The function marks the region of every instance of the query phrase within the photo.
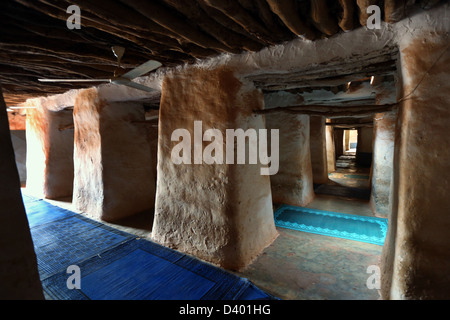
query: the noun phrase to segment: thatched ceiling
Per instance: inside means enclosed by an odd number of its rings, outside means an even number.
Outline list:
[[[367,20],[366,7],[372,4],[380,5],[384,21],[393,22],[402,19],[408,12],[411,5],[432,6],[439,0],[410,1],[406,0],[197,0],[34,0],[1,0],[0,5],[0,80],[8,104],[20,103],[28,97],[60,93],[84,85],[38,83],[37,79],[41,77],[64,78],[103,78],[112,76],[117,66],[117,61],[111,50],[111,46],[118,45],[126,48],[123,64],[124,69],[130,69],[150,59],[158,60],[166,67],[193,62],[197,59],[214,56],[224,52],[237,53],[244,51],[257,51],[265,47],[291,40],[299,36],[311,40],[332,36],[337,33],[361,27]],[[65,23],[70,14],[66,12],[69,5],[78,5],[81,10],[81,29],[69,30]]]

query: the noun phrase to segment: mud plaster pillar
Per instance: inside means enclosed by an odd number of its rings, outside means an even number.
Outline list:
[[[328,125],[327,127],[326,125],[326,143],[327,159],[327,163],[328,173],[332,173],[332,172],[336,171],[336,161],[335,152],[334,135],[334,131],[333,127]]]
[[[73,116],[71,110],[64,110],[56,112],[47,110],[45,106],[35,101],[34,107],[37,109],[28,109],[26,122],[27,158],[26,162],[27,168],[27,192],[39,197],[54,199],[72,196],[74,171],[73,159],[74,137],[74,129],[63,129],[69,127],[73,124]]]
[[[346,151],[350,149],[350,130],[344,130],[344,151]]]
[[[153,182],[155,186],[155,193],[156,191],[156,185],[157,169],[157,165],[158,159],[157,161],[158,143],[158,127],[156,122],[155,124],[151,125],[147,125],[145,126],[147,131],[147,140],[150,146],[151,154],[151,165],[153,176]]]
[[[373,127],[363,127],[358,129],[358,139],[356,155],[356,160],[357,164],[361,166],[370,168],[372,163],[373,151]]]
[[[129,102],[107,102],[96,89],[87,89],[80,92],[76,99],[74,110],[75,136],[75,150],[74,154],[75,170],[73,203],[76,209],[82,211],[95,218],[107,221],[114,221],[154,208],[155,189],[151,150],[147,137],[147,131],[145,125],[145,111],[141,103]]]
[[[390,214],[390,205],[391,199],[390,197],[391,185],[393,174],[393,164],[395,137],[396,112],[387,112],[374,115],[374,141],[373,160],[372,183],[372,189],[370,201],[373,212],[378,216],[383,217],[388,217]]]
[[[271,185],[273,202],[298,206],[306,206],[314,199],[313,182],[313,175],[311,161],[310,136],[310,129],[309,116],[305,115],[292,115],[279,112],[281,113],[266,115],[266,125],[268,129],[279,129],[280,135],[280,165],[278,174],[271,176]]]
[[[311,160],[313,175],[313,182],[316,184],[323,184],[328,182],[327,152],[326,147],[326,131],[325,118],[318,116],[310,116],[310,138]]]
[[[335,151],[335,155],[336,159],[337,159],[344,154],[344,130],[342,129],[335,129],[334,132]]]
[[[163,84],[160,115],[160,130],[158,160],[157,194],[154,225],[152,234],[153,240],[165,245],[193,255],[228,269],[240,269],[246,266],[267,246],[271,244],[278,234],[275,229],[269,176],[260,175],[261,165],[239,164],[204,163],[196,164],[175,164],[171,158],[172,149],[180,142],[171,140],[172,133],[177,129],[188,130],[194,142],[194,121],[202,121],[203,132],[209,129],[216,129],[221,132],[225,143],[225,129],[265,129],[264,117],[251,113],[254,110],[263,108],[263,95],[250,84],[244,84],[235,77],[232,70],[221,68],[212,71],[194,68],[178,72],[165,78]],[[211,143],[204,141],[203,148]]]
[[[435,31],[424,32],[400,47],[403,84],[403,95],[411,95],[400,105],[395,140],[393,203],[392,215],[387,238],[383,253],[382,284],[382,294],[385,299],[450,299],[450,243],[449,239],[450,219],[450,199],[448,191],[450,187],[450,141],[448,137],[448,124],[450,120],[450,110],[447,105],[450,98],[450,55],[448,30],[444,32]]]
[[[36,256],[34,250],[28,222],[24,207],[20,190],[20,181],[15,161],[14,152],[12,145],[5,105],[0,86],[0,174],[1,178],[0,191],[0,201],[2,208],[0,211],[0,246],[1,250],[0,267],[0,300],[7,300],[43,299],[42,287],[39,278]]]

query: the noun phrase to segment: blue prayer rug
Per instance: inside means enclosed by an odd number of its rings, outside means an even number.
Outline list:
[[[383,245],[385,240],[388,224],[388,220],[383,218],[362,216],[356,215],[332,212],[292,206],[284,205],[275,210],[275,226],[280,227],[328,236],[364,242],[379,245]]]
[[[29,222],[42,285],[47,297],[56,300],[263,300],[276,298],[256,287],[248,279],[242,278],[205,262],[147,240],[141,239],[78,214],[61,208],[35,198],[24,196],[24,202]],[[80,288],[71,289],[67,282],[71,274],[66,271],[73,265],[78,266],[80,271]]]
[[[80,289],[68,289],[66,283],[68,276],[66,272],[61,272],[53,277],[44,280],[43,284],[50,296],[56,299],[83,300],[89,299],[94,300],[237,300],[272,299],[272,297],[255,286],[247,279],[238,277],[221,269],[180,253],[158,245],[149,241],[135,239],[102,254],[93,257],[79,264],[81,274]]]

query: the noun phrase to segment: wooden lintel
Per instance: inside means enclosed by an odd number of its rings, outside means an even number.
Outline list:
[[[343,116],[366,115],[385,112],[393,110],[398,104],[386,104],[384,105],[369,105],[358,107],[346,107],[323,105],[309,105],[290,107],[281,107],[269,109],[259,110],[254,110],[254,113],[259,114],[270,114],[274,113],[283,112],[292,114],[296,114],[317,115],[331,117],[338,116],[342,117]],[[319,111],[316,109],[323,109],[323,111]],[[317,110],[310,110],[315,109]]]
[[[74,129],[74,124],[72,124],[74,123],[63,126],[59,127],[59,131],[63,131],[70,130]]]
[[[326,123],[327,126],[332,126],[336,127],[341,126],[347,126],[345,127],[352,126],[362,126],[373,125],[373,121],[369,122],[365,122],[357,123],[359,122],[351,123]]]

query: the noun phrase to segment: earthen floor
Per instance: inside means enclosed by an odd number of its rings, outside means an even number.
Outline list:
[[[382,247],[377,245],[307,233],[288,229],[278,228],[279,236],[247,269],[236,274],[249,279],[262,289],[282,299],[293,300],[376,300],[380,298],[378,291],[369,289],[366,284],[370,274],[367,273],[368,266],[379,265]],[[362,215],[371,215],[369,204],[359,200],[341,199],[331,196],[318,195],[308,207],[321,210],[332,211]]]
[[[369,290],[366,285],[368,277],[367,268],[372,265],[378,265],[382,247],[376,245],[324,236],[281,228],[277,228],[279,236],[270,246],[266,248],[248,268],[235,274],[249,279],[260,288],[282,299],[293,300],[316,300],[335,299],[351,300],[355,299],[370,300],[380,299],[377,290]],[[371,215],[369,204],[359,200],[342,199],[332,196],[318,195],[308,207],[321,210],[334,211],[364,215]],[[108,224],[114,227],[141,237],[147,237],[151,235],[151,213],[143,213],[120,223]],[[66,201],[50,201],[51,203],[71,209],[70,202]]]
[[[297,300],[376,300],[381,298],[378,290],[369,289],[366,284],[370,274],[366,273],[369,266],[378,265],[382,250],[381,246],[354,241],[296,231],[282,228],[277,228],[279,236],[247,269],[237,274],[250,279],[261,288],[282,299]],[[347,153],[339,158],[336,164],[336,171],[329,175],[330,180],[328,184],[361,189],[370,189],[369,180],[370,168],[361,168],[356,165],[354,153]],[[314,209],[366,216],[374,216],[368,201],[359,199],[316,194],[315,199],[306,207]]]
[[[247,278],[260,288],[282,299],[295,300],[375,300],[380,298],[378,290],[369,289],[366,284],[367,280],[371,274],[367,273],[368,266],[379,265],[382,247],[377,245],[307,233],[288,229],[278,228],[279,237],[257,257],[253,263],[244,270],[235,273],[240,276]],[[308,208],[368,216],[373,216],[368,201],[324,195],[317,195]],[[131,218],[108,225],[141,237],[151,237],[153,212],[144,212]],[[347,170],[339,170],[330,177],[330,183],[337,183],[342,185],[366,187],[367,181],[347,178],[343,175]],[[56,201],[46,200],[51,203],[73,211],[70,197]]]

